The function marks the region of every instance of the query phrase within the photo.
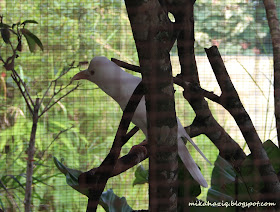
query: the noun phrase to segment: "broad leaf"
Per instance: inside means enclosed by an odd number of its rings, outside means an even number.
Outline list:
[[[246,157],[246,158],[241,168],[241,175],[248,188],[248,189],[251,193],[256,194],[256,199],[258,199],[257,194],[261,192],[264,187],[263,181],[258,171],[253,162],[252,156],[251,154]],[[279,158],[280,154],[280,149],[270,140],[268,140],[262,144],[266,152],[275,171],[277,174],[280,170],[280,162]]]
[[[8,28],[2,28],[1,30],[1,34],[2,38],[6,44],[9,44],[10,42],[10,32]]]
[[[66,180],[67,184],[73,188],[74,189],[83,194],[87,196],[88,192],[88,190],[86,189],[81,189],[79,185],[78,178],[82,172],[78,170],[71,169],[62,164],[56,157],[53,157],[54,161],[55,164],[58,169],[66,176]]]
[[[126,199],[123,197],[121,198],[114,194],[113,190],[111,189],[110,189],[105,192],[102,193],[99,204],[103,207],[105,211],[110,212],[128,212],[132,211],[131,207],[128,205]],[[78,178],[82,172],[78,170],[71,169],[62,164],[56,157],[53,157],[55,165],[66,177],[66,181],[68,185],[72,187],[72,188],[85,195],[88,196],[88,189],[81,189],[78,182]]]
[[[34,20],[25,20],[25,21],[20,24],[22,25],[26,25],[24,24],[31,23],[38,24],[38,22]]]
[[[143,184],[148,183],[148,171],[144,169],[145,168],[141,165],[139,165],[136,170],[134,174],[135,174],[135,178],[133,182],[133,186],[139,184]]]
[[[133,211],[131,207],[128,204],[125,197],[119,197],[115,194],[114,193],[112,189],[108,189],[107,191],[102,193],[99,204],[103,207],[106,212],[129,212]]]
[[[262,193],[264,186],[262,179],[258,171],[253,162],[251,155],[248,155],[244,161],[241,168],[239,172],[236,172],[230,163],[223,159],[222,157],[218,156],[215,162],[215,166],[212,173],[211,182],[211,188],[208,190],[207,199],[212,202],[237,200],[245,202],[246,201],[259,201],[259,195]],[[280,163],[279,159],[280,153],[280,149],[270,140],[264,142],[263,146],[277,174],[280,170]]]
[[[43,48],[43,45],[37,36],[32,33],[27,29],[26,28],[22,28],[21,31],[24,36],[26,39],[27,40],[30,51],[32,52],[36,51],[35,50],[36,43],[37,44],[43,52],[44,49]]]

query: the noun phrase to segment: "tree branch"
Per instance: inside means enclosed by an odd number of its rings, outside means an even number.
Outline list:
[[[206,113],[199,112],[195,109],[196,116],[191,126],[185,127],[186,130],[190,137],[194,137],[204,133],[216,146],[219,150],[221,156],[231,163],[234,167],[239,168],[246,156],[242,149],[239,146],[229,135],[223,128],[214,118],[211,113],[207,103],[203,98],[206,97],[218,103],[219,103],[219,97],[212,92],[207,91],[203,89],[196,83],[188,83],[183,80],[181,76],[176,76],[178,77],[173,77],[173,82],[180,86],[184,89],[183,95],[187,100],[194,99],[193,95],[194,96],[202,101],[201,104],[205,101],[207,105],[203,105]],[[140,73],[142,73],[141,68],[138,66],[129,64],[125,62],[112,58],[111,60],[121,67]],[[199,109],[199,102],[192,101]]]
[[[220,54],[216,46],[214,46],[208,49],[205,49],[206,53],[215,75],[222,92],[219,102],[224,108],[228,110],[235,120],[245,140],[248,145],[251,152],[253,158],[254,164],[257,168],[261,176],[265,186],[267,193],[264,194],[264,200],[275,201],[279,208],[280,204],[280,183],[267,155],[264,149],[261,141],[249,116],[241,102],[228,74]]]
[[[80,187],[89,188],[89,193],[88,195],[89,199],[88,203],[87,212],[96,211],[99,200],[103,190],[114,169],[118,159],[121,149],[121,148],[135,131],[135,128],[132,133],[126,134],[126,133],[135,111],[140,101],[144,94],[143,84],[139,82],[139,84],[134,91],[125,109],[116,134],[111,150],[107,156],[98,168],[91,169],[90,171],[83,173],[79,176],[79,183]]]
[[[39,106],[39,98],[37,98],[36,101],[34,108],[33,115],[33,123],[30,138],[28,150],[27,168],[26,175],[26,180],[25,199],[24,203],[25,205],[25,210],[26,212],[31,210],[30,205],[31,207],[31,201],[32,185],[33,165],[34,156],[35,152],[35,142],[37,126],[39,117],[38,118]]]
[[[263,0],[264,6],[265,6],[266,14],[267,19],[270,30],[270,33],[272,41],[273,50],[274,72],[274,101],[275,109],[276,125],[278,142],[278,146],[280,149],[280,33],[279,22],[277,14],[277,9],[274,0]]]
[[[169,19],[167,14],[160,3],[156,0],[146,1],[139,1],[125,0],[126,7],[137,49],[142,75],[143,82],[147,91],[145,96],[147,116],[148,134],[149,170],[149,211],[177,211],[177,185],[178,167],[177,130],[177,123],[175,110],[174,93],[172,74],[172,70],[169,53],[174,43],[176,36],[174,37],[173,24]]]
[[[25,87],[25,91],[24,92],[21,86],[22,82],[23,83],[20,77],[15,70],[13,70],[11,76],[12,77],[14,81],[17,85],[24,99],[31,114],[32,116],[34,111],[31,107],[32,102],[29,99],[31,99],[31,98],[28,92]],[[31,102],[31,104],[29,103]]]

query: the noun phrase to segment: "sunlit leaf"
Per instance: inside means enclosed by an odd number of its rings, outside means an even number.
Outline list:
[[[141,165],[139,165],[136,170],[134,174],[135,174],[135,178],[133,182],[133,186],[139,184],[143,184],[148,183],[148,171],[144,169],[145,168]]]

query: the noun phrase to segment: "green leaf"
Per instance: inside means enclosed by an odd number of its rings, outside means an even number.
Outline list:
[[[30,37],[28,33],[25,33],[25,30],[27,29],[21,29],[22,34],[23,34],[27,41],[29,48],[30,52],[33,52],[31,53],[35,52],[35,44],[36,44],[34,40]]]
[[[128,204],[125,197],[119,197],[115,194],[114,193],[112,189],[108,189],[107,191],[102,193],[99,204],[103,207],[106,212],[129,212],[133,211],[131,207]]]
[[[243,179],[237,175],[234,169],[231,164],[224,159],[222,157],[218,156],[215,162],[215,166],[212,173],[211,180],[211,188],[208,190],[207,199],[208,200],[212,202],[223,201],[229,201],[234,200],[236,196],[241,202],[241,197],[243,202],[244,201],[252,201],[248,190],[246,184],[244,184]]]
[[[78,178],[82,172],[78,170],[71,169],[62,164],[56,157],[53,157],[54,162],[57,168],[66,176],[66,180],[67,184],[73,188],[74,189],[83,194],[87,196],[88,194],[88,189],[84,189],[80,188],[78,181]]]
[[[32,33],[27,29],[25,28],[21,28],[23,29],[20,29],[22,33],[26,39],[28,43],[29,48],[32,53],[36,50],[35,49],[36,44],[40,47],[42,51],[44,50],[43,47],[43,45],[37,36]]]
[[[141,165],[139,165],[136,170],[135,173],[135,178],[133,182],[133,186],[139,184],[143,184],[148,183],[148,171],[144,169],[145,168]]]
[[[241,168],[241,172],[242,176],[248,187],[253,192],[261,192],[264,186],[263,182],[258,170],[257,169],[254,164],[253,161],[252,155],[250,154],[245,159]],[[273,167],[277,174],[280,170],[280,160],[279,162],[280,149],[270,140],[268,140],[262,144],[268,156]]]
[[[262,193],[264,186],[263,181],[258,171],[253,162],[252,156],[251,154],[246,157],[239,172],[236,172],[230,163],[223,159],[222,157],[218,156],[215,162],[215,166],[212,173],[211,182],[211,187],[208,191],[207,200],[215,202],[216,201],[228,201],[237,199],[239,201],[257,201],[259,197],[260,193]],[[277,174],[280,170],[280,160],[279,162],[280,149],[270,140],[264,142],[263,146]]]
[[[280,171],[280,159],[279,161],[280,154],[280,150],[271,140],[267,140],[263,145],[265,150],[266,151],[271,163],[272,163],[273,168],[275,169],[276,173],[279,173]]]
[[[0,203],[2,210],[4,210],[5,212],[5,208],[3,203],[1,199],[0,198]]]
[[[2,28],[1,31],[1,35],[5,43],[8,44],[10,43],[10,32],[8,28]]]
[[[26,25],[24,24],[31,23],[38,24],[38,22],[34,20],[25,20],[25,21],[20,24],[22,25]]]
[[[16,183],[17,184],[22,188],[25,190],[25,188],[17,178],[13,175],[7,175],[10,176]]]

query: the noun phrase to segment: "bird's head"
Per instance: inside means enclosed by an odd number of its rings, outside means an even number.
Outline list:
[[[73,76],[72,81],[76,80],[80,80],[85,79],[93,82],[96,83],[96,81],[106,73],[107,68],[106,63],[108,66],[108,63],[112,62],[105,57],[94,57],[91,61],[87,69],[80,72]]]

